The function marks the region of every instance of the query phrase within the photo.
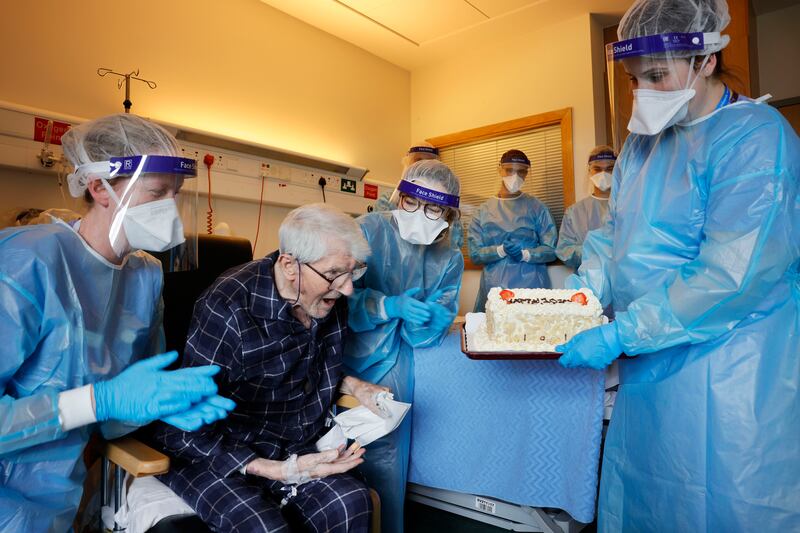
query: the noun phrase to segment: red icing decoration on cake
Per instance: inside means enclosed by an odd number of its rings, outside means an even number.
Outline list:
[[[511,291],[506,289],[501,291],[500,292],[500,297],[507,302],[511,299],[514,298],[514,293]]]
[[[578,303],[585,306],[588,303],[588,299],[585,294],[581,292],[577,292],[569,299],[572,301],[576,303]]]

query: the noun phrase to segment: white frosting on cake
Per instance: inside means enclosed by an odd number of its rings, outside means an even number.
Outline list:
[[[504,289],[496,287],[489,291],[486,306],[486,322],[473,334],[470,349],[474,351],[554,351],[554,347],[567,341],[579,332],[605,323],[600,302],[587,287],[576,290],[560,289]],[[570,300],[578,293],[582,293],[586,299],[586,304]]]

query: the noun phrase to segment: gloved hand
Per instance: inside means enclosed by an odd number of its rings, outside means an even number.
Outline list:
[[[172,351],[134,363],[114,378],[93,384],[94,391],[96,418],[101,422],[112,419],[137,424],[144,424],[188,410],[192,404],[197,403],[206,397],[217,394],[217,387],[212,376],[218,373],[219,367],[214,365],[186,368],[170,371],[162,370],[177,359],[177,352]]]
[[[389,296],[384,299],[384,306],[386,313],[389,318],[400,318],[416,326],[420,326],[426,323],[430,318],[429,304],[413,297],[422,289],[418,288],[413,288],[406,291],[401,295],[397,296]]]
[[[505,252],[509,257],[515,261],[521,261],[523,257],[521,244],[517,240],[507,237],[504,241],[502,245]]]
[[[192,406],[187,410],[177,414],[162,418],[163,421],[185,431],[195,431],[204,425],[212,423],[225,418],[229,412],[235,408],[236,404],[231,400],[218,395],[214,395],[206,398],[200,402]]]
[[[566,368],[583,367],[593,368],[598,370],[603,369],[616,359],[623,351],[616,322],[593,328],[579,333],[566,343],[555,347],[555,350],[564,353],[559,359],[559,363]]]
[[[448,309],[447,307],[435,302],[430,302],[431,315],[431,318],[427,326],[435,331],[440,332],[449,328],[455,318],[456,314]]]
[[[425,302],[429,304],[434,303],[442,303],[440,300],[444,299],[444,303],[446,303],[453,298],[457,297],[459,287],[455,285],[450,285],[438,289],[426,298],[425,297]],[[448,296],[445,298],[446,294]]]

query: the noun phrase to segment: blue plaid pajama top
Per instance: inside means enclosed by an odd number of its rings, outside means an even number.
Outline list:
[[[342,296],[325,319],[313,320],[309,330],[290,314],[291,305],[278,294],[272,274],[278,251],[266,257],[234,268],[224,273],[196,302],[182,363],[183,367],[216,364],[222,368],[216,378],[220,395],[233,399],[237,405],[227,418],[193,432],[186,432],[160,422],[154,436],[156,442],[180,464],[207,464],[209,469],[223,476],[229,476],[257,457],[282,461],[293,453],[315,452],[314,444],[323,432],[325,419],[334,400],[342,375],[343,340],[347,326],[347,298]]]

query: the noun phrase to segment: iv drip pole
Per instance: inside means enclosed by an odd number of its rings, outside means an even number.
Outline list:
[[[125,113],[129,113],[132,105],[130,98],[130,84],[132,79],[146,83],[150,89],[156,89],[157,85],[155,82],[139,78],[139,69],[126,74],[115,72],[107,68],[97,68],[97,74],[101,77],[105,77],[108,73],[123,78],[118,81],[118,89],[125,85],[125,100],[122,102],[125,109]]]

